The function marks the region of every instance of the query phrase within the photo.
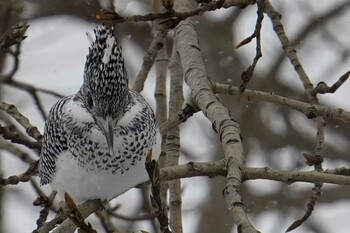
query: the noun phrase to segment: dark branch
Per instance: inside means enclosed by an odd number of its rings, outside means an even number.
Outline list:
[[[127,16],[124,17],[113,11],[109,10],[102,10],[101,13],[97,14],[96,17],[99,20],[110,23],[138,22],[153,21],[159,19],[174,19],[178,22],[186,19],[193,16],[200,15],[206,12],[210,11],[214,11],[223,8],[228,8],[234,6],[241,8],[245,7],[252,4],[256,4],[254,0],[249,1],[240,0],[242,1],[223,0],[218,1],[213,1],[201,5],[196,9],[192,11],[186,12],[176,12],[172,10],[164,13],[150,13],[145,15],[141,15]]]
[[[4,139],[9,140],[13,143],[24,145],[31,149],[36,149],[40,150],[41,148],[41,143],[37,141],[31,141],[26,138],[21,137],[21,135],[16,132],[13,132],[9,130],[10,129],[5,126],[2,126],[0,123],[0,134]]]
[[[350,71],[347,72],[339,78],[337,82],[335,82],[332,86],[328,86],[325,82],[319,82],[317,85],[310,93],[312,95],[320,94],[333,93],[343,84],[345,83],[345,82],[348,78],[350,74]]]
[[[244,92],[245,89],[252,76],[258,61],[262,56],[261,45],[261,32],[262,22],[264,17],[263,12],[264,6],[264,2],[263,0],[259,0],[258,2],[257,0],[257,21],[255,27],[255,29],[252,35],[244,40],[235,47],[238,48],[243,45],[248,43],[254,38],[256,38],[256,54],[251,65],[247,68],[247,70],[242,73],[241,76],[242,82],[239,88],[240,92]]]
[[[0,185],[4,186],[9,185],[15,185],[19,183],[20,182],[27,182],[32,178],[30,177],[37,173],[38,163],[38,161],[34,161],[36,162],[31,163],[29,169],[28,167],[27,171],[23,173],[18,176],[14,175],[9,177],[5,179],[5,178],[0,177]]]

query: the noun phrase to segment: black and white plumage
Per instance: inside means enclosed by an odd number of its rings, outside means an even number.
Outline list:
[[[88,52],[84,73],[84,82],[78,93],[61,99],[52,107],[45,126],[44,141],[39,162],[39,174],[42,185],[50,183],[52,187],[62,199],[65,192],[69,193],[77,203],[90,199],[110,200],[138,184],[149,179],[144,165],[148,151],[153,147],[153,155],[157,155],[158,146],[157,139],[159,135],[156,125],[154,113],[143,97],[138,93],[128,89],[128,80],[121,51],[113,32],[113,27],[102,25],[94,29],[95,37]]]

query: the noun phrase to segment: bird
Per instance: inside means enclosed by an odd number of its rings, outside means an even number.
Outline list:
[[[140,93],[129,89],[128,85],[129,81],[125,67],[121,46],[119,45],[112,26],[102,24],[96,26],[94,30],[95,40],[90,35],[91,43],[86,60],[83,76],[83,83],[77,93],[60,99],[51,108],[45,124],[43,144],[39,159],[38,172],[41,185],[50,184],[53,191],[57,192],[61,200],[64,200],[65,192],[69,194],[77,204],[87,200],[98,199],[109,201],[135,186],[148,180],[148,175],[145,168],[146,157],[152,152],[153,156],[157,157],[159,149],[159,132],[153,110]]]

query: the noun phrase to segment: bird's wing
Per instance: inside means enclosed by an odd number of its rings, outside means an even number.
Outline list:
[[[69,96],[59,100],[51,109],[47,120],[45,126],[44,136],[44,140],[39,161],[39,175],[41,179],[41,184],[43,185],[51,182],[52,178],[56,171],[56,164],[57,156],[64,151],[67,150],[67,133],[64,127],[63,120],[65,116],[65,105],[74,97]]]

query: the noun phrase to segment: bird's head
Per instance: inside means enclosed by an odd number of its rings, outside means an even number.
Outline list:
[[[84,82],[79,92],[80,97],[88,110],[94,117],[97,124],[105,134],[110,152],[113,153],[113,136],[116,123],[123,115],[129,99],[128,80],[123,58],[121,48],[118,44],[113,28],[105,25],[99,25],[94,30],[95,38],[92,42],[87,56],[84,73]]]

